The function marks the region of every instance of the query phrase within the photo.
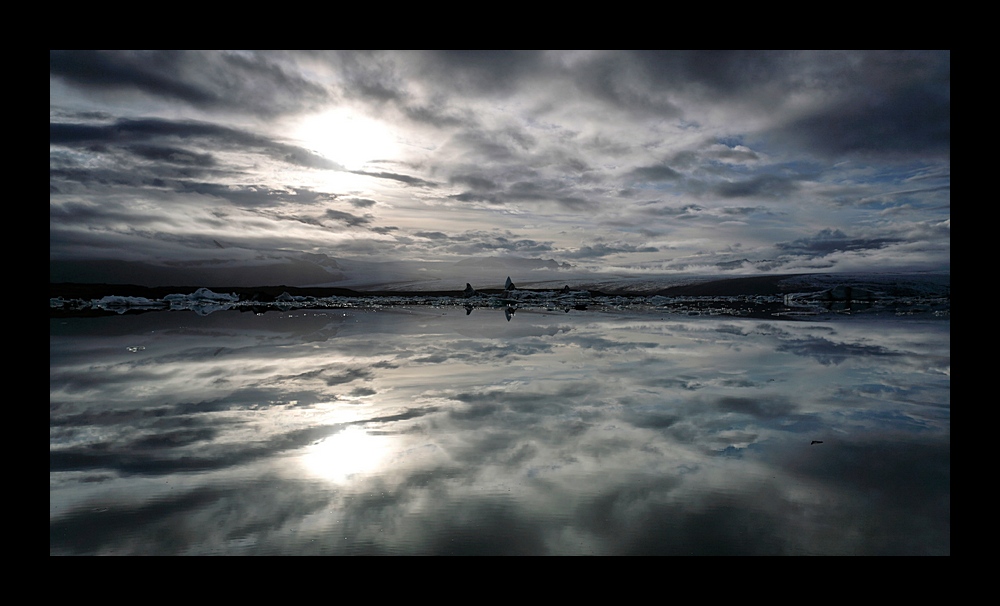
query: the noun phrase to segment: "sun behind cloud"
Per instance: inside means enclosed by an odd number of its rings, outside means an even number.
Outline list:
[[[360,170],[367,164],[374,161],[394,159],[398,155],[399,149],[395,136],[385,124],[345,108],[337,108],[304,118],[294,130],[291,136],[303,146],[343,166],[347,170]]]

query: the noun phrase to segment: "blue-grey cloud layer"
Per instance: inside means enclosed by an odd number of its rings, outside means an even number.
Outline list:
[[[551,260],[584,271],[743,273],[761,271],[947,270],[950,266],[950,55],[947,51],[812,52],[534,51],[317,52],[50,51],[50,256],[54,262],[114,260],[160,266],[203,264],[231,267],[302,262],[302,254],[320,254],[339,260],[453,262],[471,256],[510,256]],[[294,120],[334,109],[383,124],[396,143],[395,148],[358,166],[346,166],[292,134]]]

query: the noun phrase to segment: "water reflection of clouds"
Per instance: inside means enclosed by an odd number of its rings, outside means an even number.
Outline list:
[[[920,328],[916,335],[901,323],[874,332],[855,325],[708,320],[679,321],[611,315],[521,315],[472,338],[466,316],[380,312],[328,318],[269,319],[265,328],[243,323],[229,331],[217,317],[201,337],[194,322],[126,358],[117,349],[145,332],[108,336],[54,333],[52,343],[50,419],[50,540],[52,553],[507,553],[939,553],[948,551],[948,376],[926,368],[949,366],[947,324]],[[874,512],[870,499],[899,485],[922,503],[887,500]],[[135,487],[156,477],[178,489],[146,496]],[[912,486],[925,466],[936,487]],[[105,535],[80,528],[111,518]],[[859,515],[876,524],[882,536],[855,525]],[[865,470],[864,456],[883,456],[879,469]],[[900,549],[887,541],[908,532]],[[832,350],[841,362],[823,363]]]

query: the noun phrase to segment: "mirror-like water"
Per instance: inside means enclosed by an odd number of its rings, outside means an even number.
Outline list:
[[[846,318],[817,322],[671,316],[649,312],[520,312],[508,321],[502,311],[423,308],[198,314],[183,312],[50,320],[50,554],[303,555],[395,554],[946,555],[950,553],[950,320],[928,318]]]

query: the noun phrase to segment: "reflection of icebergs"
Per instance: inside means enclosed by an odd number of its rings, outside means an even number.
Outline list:
[[[202,302],[206,301],[223,302],[235,302],[239,300],[238,295],[232,294],[220,294],[203,287],[188,295],[180,294],[173,294],[165,296],[163,300],[171,303],[176,302]]]
[[[106,309],[121,314],[130,309],[158,309],[163,307],[163,303],[143,297],[110,296],[106,296],[101,299],[96,301],[93,306],[100,309]]]
[[[238,295],[216,293],[207,288],[200,288],[188,295],[180,294],[172,294],[164,297],[163,302],[167,303],[171,310],[191,310],[201,315],[207,315],[216,311],[228,310],[239,301]]]

